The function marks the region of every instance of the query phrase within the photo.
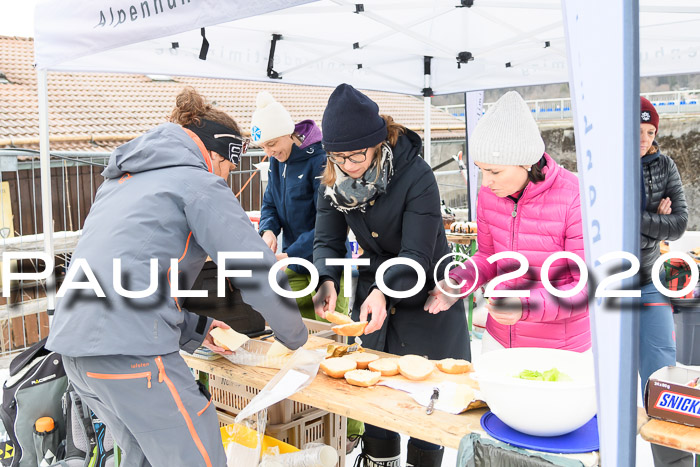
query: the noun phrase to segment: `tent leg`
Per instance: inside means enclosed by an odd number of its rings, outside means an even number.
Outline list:
[[[52,213],[51,178],[50,167],[49,130],[48,109],[47,70],[41,69],[37,71],[38,83],[39,132],[40,138],[40,159],[42,220],[44,237],[44,250],[52,259],[54,256],[53,226]],[[55,276],[52,270],[46,281],[47,307],[47,312],[49,316],[49,323],[51,323],[51,317],[55,309]]]
[[[466,174],[467,192],[468,218],[469,223],[470,222],[476,219],[473,215],[473,207],[471,201],[471,191],[472,189],[470,181],[469,164],[470,166],[469,149],[469,137],[468,114],[468,95],[465,91],[464,96],[464,109],[465,131],[465,149],[463,154],[463,158],[465,162]]]
[[[424,97],[424,158],[430,167],[431,165],[431,97]]]
[[[431,66],[432,56],[424,56],[423,62],[424,66],[424,86],[423,90],[424,102],[424,159],[430,167],[432,167],[431,158],[431,96],[433,95],[433,91],[431,87]]]

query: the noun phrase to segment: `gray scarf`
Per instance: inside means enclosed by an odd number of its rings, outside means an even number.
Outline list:
[[[373,163],[360,178],[356,179],[351,178],[340,169],[338,165],[334,164],[334,168],[336,176],[336,181],[334,185],[325,187],[324,195],[334,208],[344,213],[357,209],[364,213],[369,202],[386,192],[388,185],[393,174],[393,154],[390,146],[385,141],[381,147],[382,154],[379,163]],[[379,168],[379,174],[376,173]]]

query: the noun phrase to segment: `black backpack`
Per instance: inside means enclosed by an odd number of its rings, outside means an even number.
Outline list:
[[[34,445],[34,424],[40,417],[51,417],[58,429],[60,439],[65,439],[66,431],[65,419],[63,415],[62,400],[68,386],[68,382],[62,362],[61,356],[45,348],[46,338],[27,349],[12,360],[10,367],[9,377],[3,386],[3,399],[0,408],[0,415],[9,439],[1,447],[0,462],[1,466],[20,467],[38,467]]]

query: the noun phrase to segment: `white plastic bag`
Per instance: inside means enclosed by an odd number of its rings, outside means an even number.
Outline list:
[[[261,454],[262,441],[264,434],[268,407],[289,397],[309,385],[317,375],[320,363],[325,357],[325,351],[300,349],[296,350],[279,371],[262,390],[259,394],[254,397],[235,419],[234,423],[240,424],[256,430],[258,434],[257,446],[253,448],[247,447],[237,443],[230,443],[227,449],[227,467],[257,467]]]

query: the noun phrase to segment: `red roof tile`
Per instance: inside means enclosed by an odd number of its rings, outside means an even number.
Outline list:
[[[270,83],[186,77],[174,77],[172,81],[155,81],[144,75],[50,72],[48,76],[49,112],[51,136],[62,140],[51,144],[52,150],[109,150],[167,120],[178,92],[186,85],[191,85],[218,107],[232,115],[244,130],[248,131],[257,93],[262,90],[268,90],[287,108],[296,121],[310,118],[320,122],[331,88]],[[0,147],[14,146],[32,148],[38,147],[38,114],[36,73],[33,67],[33,39],[0,36],[0,73],[4,74],[9,83],[0,85]],[[398,122],[418,131],[423,129],[423,99],[418,97],[367,90],[368,95],[378,103],[381,112],[392,116]],[[432,139],[464,138],[464,121],[434,107],[431,115]]]

